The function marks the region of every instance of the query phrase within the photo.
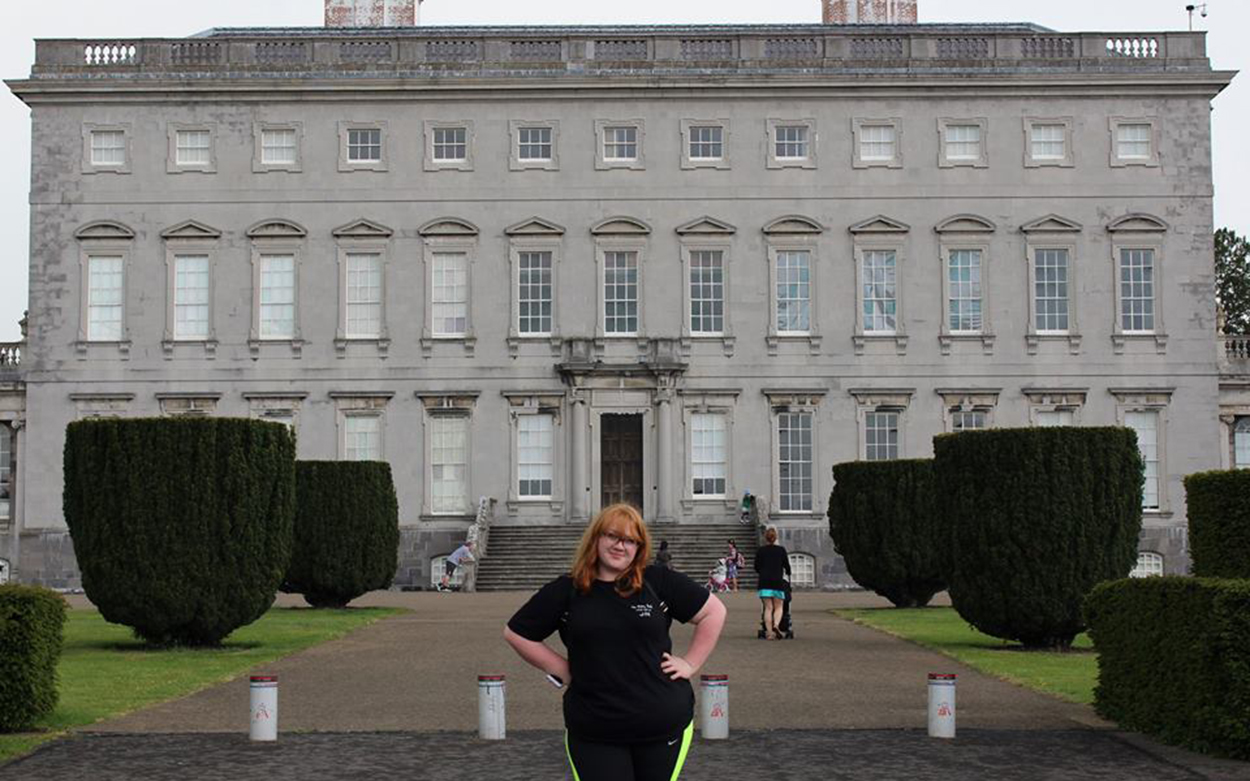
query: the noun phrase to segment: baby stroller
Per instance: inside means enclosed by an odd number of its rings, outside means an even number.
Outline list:
[[[727,592],[729,589],[727,576],[728,570],[726,558],[717,559],[716,565],[709,572],[709,577],[705,587],[712,593],[720,593]]]
[[[794,639],[794,633],[792,624],[790,607],[792,596],[792,588],[789,580],[785,580],[784,589],[785,596],[783,604],[783,611],[782,616],[778,624],[778,629],[783,639]],[[763,608],[761,605],[761,614],[760,627],[757,634],[758,639],[765,639],[767,635],[764,619]]]

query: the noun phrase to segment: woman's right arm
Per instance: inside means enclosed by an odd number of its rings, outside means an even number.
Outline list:
[[[535,668],[560,678],[567,686],[571,681],[571,675],[567,659],[557,653],[544,643],[527,639],[505,626],[504,639],[518,654],[524,660]]]

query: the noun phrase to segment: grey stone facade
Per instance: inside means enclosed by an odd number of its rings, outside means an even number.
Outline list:
[[[499,500],[495,523],[582,524],[613,490],[603,472],[605,418],[636,416],[641,462],[636,486],[649,522],[724,521],[745,489],[763,498],[790,551],[814,555],[818,585],[847,583],[822,518],[834,463],[875,455],[875,425],[897,428],[897,457],[931,456],[931,439],[975,412],[992,426],[1026,426],[1057,410],[1086,425],[1117,424],[1141,412],[1158,421],[1159,505],[1147,511],[1141,549],[1162,554],[1167,572],[1186,571],[1183,475],[1221,466],[1220,363],[1214,332],[1209,101],[1233,76],[1210,68],[1201,34],[1060,34],[1028,26],[833,27],[828,26],[225,31],[182,40],[39,41],[31,77],[8,85],[32,110],[33,165],[29,343],[21,365],[24,396],[17,572],[23,580],[73,586],[76,580],[60,510],[62,433],[67,422],[89,415],[200,414],[283,417],[298,429],[300,458],[346,458],[368,440],[394,468],[404,529],[399,584],[429,583],[431,561],[465,536],[479,495]],[[183,255],[208,258],[207,332],[178,339],[175,265]],[[547,492],[538,500],[520,495],[518,421],[535,414],[552,420]],[[519,328],[518,274],[533,253],[550,253],[552,327],[535,336]],[[1039,328],[1034,260],[1039,248],[1067,251],[1067,329]],[[348,268],[358,254],[378,257],[380,327],[357,339],[348,320]],[[267,338],[259,290],[269,257],[293,257],[294,317],[280,338]],[[89,269],[96,258],[117,258],[122,302],[118,334],[92,335]],[[1125,251],[1149,254],[1151,327],[1124,330],[1120,265]],[[810,510],[800,492],[783,497],[781,423],[812,426]],[[634,260],[637,326],[624,337],[606,326],[605,277]],[[696,415],[724,421],[714,498],[694,494]],[[952,264],[976,256],[983,279],[976,322],[951,320]],[[692,328],[692,272],[719,258],[719,328]],[[460,471],[450,499],[433,491],[436,457]],[[888,256],[895,274],[893,296],[872,285],[869,266]],[[605,146],[613,128],[633,128],[631,154]],[[893,306],[893,329],[872,327]],[[463,333],[438,333],[461,316]],[[805,257],[807,282],[791,275]],[[466,457],[433,455],[443,444]]]

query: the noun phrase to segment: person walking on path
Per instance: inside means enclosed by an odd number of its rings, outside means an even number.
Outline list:
[[[765,533],[765,544],[759,548],[755,556],[754,567],[759,576],[759,596],[763,603],[764,623],[767,639],[782,639],[777,626],[782,617],[785,594],[785,581],[791,573],[787,550],[782,546],[777,544],[777,531],[773,528],[768,528]]]
[[[668,549],[668,541],[664,540],[660,542],[659,549],[655,556],[655,564],[660,567],[671,570],[673,554]]]
[[[726,580],[729,586],[729,590],[735,592],[739,591],[738,584],[738,572],[741,567],[745,566],[745,560],[742,554],[737,547],[734,539],[728,539],[729,550],[725,559],[727,571]]]
[[[681,572],[649,565],[651,543],[648,530],[637,510],[628,504],[615,504],[601,510],[584,532],[570,573],[545,584],[507,623],[503,637],[526,662],[551,676],[557,686],[568,684],[563,699],[566,752],[576,780],[581,781],[677,781],[693,737],[694,694],[690,681],[713,652],[724,624],[726,610],[721,601]],[[673,655],[669,628],[673,618],[695,626],[691,645],[683,656]],[[567,659],[542,642],[557,630],[568,652]]]
[[[464,563],[475,561],[472,551],[474,544],[471,540],[460,546],[445,559],[445,570],[437,590],[444,592],[451,592],[450,582],[456,569]]]

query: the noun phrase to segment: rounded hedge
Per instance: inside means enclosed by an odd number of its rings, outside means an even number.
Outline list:
[[[1136,561],[1141,519],[1143,468],[1134,433],[1131,429],[1059,427],[971,431],[935,437],[935,471],[941,532],[946,544],[943,567],[952,603],[961,616],[980,631],[996,637],[1018,640],[1029,647],[1067,647],[1084,628],[1081,602],[1097,583],[1125,577]]]
[[[293,551],[282,591],[302,594],[313,607],[341,607],[366,592],[389,587],[397,570],[399,541],[398,506],[390,465],[384,462],[299,461],[296,465],[296,510]]]
[[[64,451],[64,512],[81,572],[84,591],[106,620],[132,627],[138,637],[157,644],[213,645],[239,627],[255,621],[270,607],[289,561],[294,503],[294,435],[279,423],[227,418],[88,419],[69,424]]]
[[[946,586],[940,573],[941,559],[937,543],[933,485],[933,461],[929,459],[910,460],[841,463],[833,468],[835,486],[830,497],[828,511],[830,533],[836,550],[844,559],[849,573],[856,583],[885,597],[898,607],[926,606],[934,595]]]
[[[1193,575],[1203,577],[1250,579],[1250,470],[1240,469],[1191,474],[1184,479],[1186,492],[1190,550]]]
[[[0,585],[0,732],[16,732],[30,729],[38,719],[52,712],[58,701],[57,666],[62,650],[63,634],[67,605],[62,597],[49,589],[13,584]]]

